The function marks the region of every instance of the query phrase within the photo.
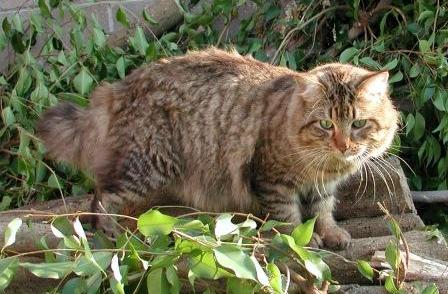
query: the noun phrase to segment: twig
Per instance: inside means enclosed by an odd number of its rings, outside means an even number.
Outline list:
[[[319,290],[315,285],[311,283],[306,279],[298,273],[287,266],[286,264],[282,263],[278,263],[278,267],[280,271],[281,272],[286,275],[290,274],[290,279],[304,292],[302,293],[311,294],[326,294],[328,290],[328,286],[324,281],[323,285],[323,289]]]
[[[349,42],[353,40],[357,37],[363,32],[364,32],[369,23],[371,23],[375,22],[378,17],[380,12],[385,9],[391,4],[391,0],[381,0],[375,7],[375,8],[370,11],[366,12],[361,12],[359,16],[359,20],[353,24],[351,28],[349,30],[348,36]]]
[[[407,242],[402,231],[400,228],[400,232],[399,236],[401,241],[402,241],[404,249],[405,249],[405,267],[403,273],[402,281],[398,281],[398,274],[397,277],[397,284],[400,284],[405,280],[406,276],[406,270],[409,266],[410,254],[410,250]],[[385,216],[396,223],[398,223],[394,218],[389,212],[381,203],[377,202],[377,203],[382,211],[387,215]]]
[[[350,6],[346,5],[339,5],[337,6],[330,7],[328,8],[323,10],[312,17],[305,22],[301,23],[297,26],[289,31],[285,37],[280,44],[277,50],[271,60],[271,64],[275,64],[276,61],[280,53],[286,45],[289,40],[295,32],[302,29],[315,20],[329,12],[340,9],[346,9]]]

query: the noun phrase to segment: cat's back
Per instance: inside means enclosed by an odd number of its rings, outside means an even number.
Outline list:
[[[190,96],[199,90],[219,88],[229,89],[236,85],[246,85],[249,87],[253,87],[267,81],[285,74],[293,74],[290,70],[261,62],[249,56],[244,56],[239,54],[235,51],[226,51],[215,48],[210,48],[205,50],[195,51],[191,51],[184,55],[164,58],[142,67],[136,70],[127,77],[120,85],[125,87],[122,91],[128,93],[136,88],[145,88],[150,91],[166,90],[167,91],[174,90],[178,93],[188,94]]]
[[[234,50],[230,51],[226,51],[215,48],[198,51],[192,51],[182,56],[162,59],[148,68],[149,71],[154,70],[161,73],[160,79],[170,79],[184,81],[206,78],[213,80],[214,78],[233,77],[243,77],[248,80],[263,80],[270,79],[288,70],[281,68],[256,60],[250,56],[243,56]],[[165,72],[169,75],[164,75]]]

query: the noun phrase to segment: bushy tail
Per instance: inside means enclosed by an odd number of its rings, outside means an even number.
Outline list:
[[[84,114],[85,111],[68,102],[64,102],[46,111],[40,120],[37,125],[37,134],[39,138],[41,138],[46,148],[50,158],[67,162],[83,168],[85,166],[83,156],[85,152],[85,145],[83,141],[83,134],[86,130],[83,129],[84,124],[82,120],[86,118]]]
[[[97,88],[92,95],[91,100],[90,107],[86,109],[82,109],[70,103],[66,102],[60,104],[47,110],[37,124],[37,135],[43,142],[50,158],[67,162],[75,165],[80,168],[90,168],[95,164],[96,156],[101,144],[104,140],[108,124],[107,98],[112,98],[112,92],[109,85],[104,85]]]

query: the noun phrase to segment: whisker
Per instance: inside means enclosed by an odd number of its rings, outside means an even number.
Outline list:
[[[400,161],[405,164],[405,165],[414,175],[415,177],[416,175],[416,174],[412,168],[410,166],[404,159],[399,156],[394,154],[387,151],[384,153],[390,156],[395,157]]]

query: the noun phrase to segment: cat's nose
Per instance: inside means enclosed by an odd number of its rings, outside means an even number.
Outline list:
[[[348,139],[344,140],[345,139],[339,140],[337,140],[337,139],[333,141],[334,147],[338,150],[343,154],[349,149],[349,147],[350,143]]]

